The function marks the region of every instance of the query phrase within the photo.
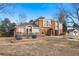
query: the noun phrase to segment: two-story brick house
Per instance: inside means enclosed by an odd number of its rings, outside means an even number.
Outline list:
[[[30,33],[37,33],[41,35],[43,34],[44,35],[50,35],[48,36],[55,35],[61,35],[59,34],[63,33],[62,27],[62,23],[55,21],[52,19],[47,19],[43,17],[41,17],[37,18],[37,19],[30,22],[24,25],[20,25],[15,28],[17,29],[18,27],[19,31],[19,32],[24,33],[28,34],[27,33],[29,34]]]
[[[40,30],[40,34],[53,35],[59,35],[63,33],[63,29],[62,31],[63,28],[62,23],[58,22],[59,21],[55,21],[52,19],[47,19],[43,17],[39,17],[36,21],[39,29]],[[56,32],[57,32],[57,33],[56,34]]]
[[[53,35],[54,35],[55,26],[55,22],[54,21],[49,19],[50,20],[43,18],[45,17],[40,17],[36,20],[39,30],[40,30],[40,34]]]

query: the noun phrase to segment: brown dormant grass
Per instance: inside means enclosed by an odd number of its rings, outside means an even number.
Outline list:
[[[79,42],[69,41],[65,39],[69,37],[57,36],[47,36],[45,37],[39,38],[35,40],[28,40],[13,42],[10,41],[15,38],[8,39],[6,38],[1,39],[3,38],[0,39],[0,55],[4,55],[15,56],[64,56],[62,55],[67,56],[73,56],[77,55],[75,56],[79,55]]]

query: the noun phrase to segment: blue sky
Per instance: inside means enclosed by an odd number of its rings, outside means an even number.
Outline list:
[[[15,6],[11,6],[7,7],[8,11],[12,12],[9,14],[4,14],[6,13],[0,14],[0,19],[3,19],[7,17],[8,18],[13,22],[18,22],[19,18],[19,14],[20,15],[24,14],[26,18],[25,19],[24,21],[28,21],[32,19],[36,19],[41,16],[43,16],[47,18],[47,19],[51,19],[58,20],[56,19],[56,15],[58,12],[58,7],[63,6],[61,7],[66,7],[64,8],[71,11],[72,9],[70,5],[71,4],[62,4],[56,3],[58,4],[52,3],[21,3],[17,4],[17,3],[13,5]]]

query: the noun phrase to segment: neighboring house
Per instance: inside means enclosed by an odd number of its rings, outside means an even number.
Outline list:
[[[77,26],[68,26],[67,29],[67,33],[70,35],[79,35],[79,25],[75,25]]]
[[[79,35],[79,30],[77,29],[70,29],[67,31],[69,35]]]

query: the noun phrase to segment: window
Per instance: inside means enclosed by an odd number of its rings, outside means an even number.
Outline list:
[[[33,29],[29,29],[31,33],[32,30]]]
[[[43,22],[43,26],[46,27],[50,27],[51,21],[49,20],[44,20]]]
[[[48,26],[49,28],[50,24],[47,20],[47,28]]]
[[[47,22],[47,28],[49,26]]]

